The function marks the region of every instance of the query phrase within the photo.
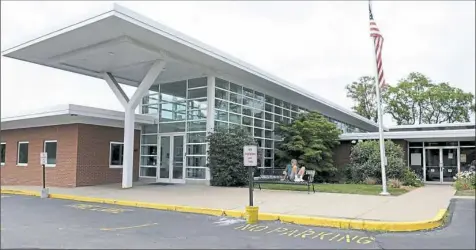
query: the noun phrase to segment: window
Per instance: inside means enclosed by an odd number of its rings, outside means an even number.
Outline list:
[[[46,140],[44,143],[44,152],[48,153],[47,154],[47,162],[46,166],[50,166],[52,167],[56,166],[56,161],[57,145],[57,141],[55,140]]]
[[[110,145],[110,149],[109,162],[110,168],[122,168],[123,162],[123,151],[124,151],[122,142],[111,142]]]
[[[20,166],[27,166],[28,162],[28,142],[18,142],[18,148],[17,165]]]
[[[0,164],[3,165],[5,164],[6,154],[6,143],[4,142],[3,141],[0,145]]]

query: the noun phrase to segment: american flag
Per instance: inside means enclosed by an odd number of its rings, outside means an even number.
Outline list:
[[[369,0],[369,11],[370,31],[370,35],[374,40],[377,65],[378,83],[380,88],[384,88],[388,86],[385,80],[383,68],[382,63],[382,50],[383,42],[384,40],[376,23],[374,19],[371,7],[371,4]]]

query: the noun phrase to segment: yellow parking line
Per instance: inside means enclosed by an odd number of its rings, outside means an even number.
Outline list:
[[[112,231],[128,229],[138,228],[150,226],[159,224],[157,223],[149,223],[147,224],[140,225],[134,226],[125,227],[111,228],[102,228],[99,230],[104,231]]]

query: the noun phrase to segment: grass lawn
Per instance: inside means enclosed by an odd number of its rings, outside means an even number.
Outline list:
[[[475,191],[476,191],[476,190],[461,190],[462,191],[457,191],[455,194],[455,196],[471,196],[475,197],[476,193]]]
[[[314,184],[316,192],[331,193],[361,194],[364,195],[378,195],[382,190],[382,185],[351,184]],[[261,184],[262,189],[282,190],[299,191],[307,191],[307,185],[274,184]],[[406,188],[388,188],[388,192],[393,196],[397,196],[406,193],[412,189]],[[312,193],[312,186],[311,191]]]

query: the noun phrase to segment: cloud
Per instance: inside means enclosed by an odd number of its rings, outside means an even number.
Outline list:
[[[204,42],[341,105],[350,108],[352,104],[347,98],[344,87],[361,76],[374,74],[372,59],[372,46],[368,33],[368,13],[366,1],[327,2],[323,1],[269,2],[247,1],[225,2],[217,1],[137,2],[119,2],[126,7]],[[475,29],[474,2],[428,1],[375,1],[372,9],[385,38],[383,54],[386,77],[389,82],[395,83],[412,71],[422,72],[436,81],[446,81],[455,86],[474,93]],[[1,103],[2,116],[11,115],[35,106],[47,106],[63,103],[72,103],[121,110],[120,105],[104,81],[9,59],[2,58],[1,78],[2,82]],[[2,51],[5,44],[15,44],[28,37],[32,37],[106,8],[112,2],[33,2],[2,2]],[[391,119],[386,117],[385,124],[391,123]],[[127,92],[131,94],[134,88],[128,88]]]

